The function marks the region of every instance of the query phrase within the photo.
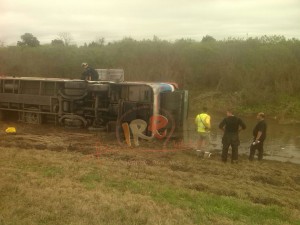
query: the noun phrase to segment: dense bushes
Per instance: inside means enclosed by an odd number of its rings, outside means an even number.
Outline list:
[[[281,36],[265,36],[258,38],[250,38],[246,40],[230,39],[219,41],[212,39],[199,42],[191,40],[179,40],[172,42],[157,39],[138,41],[128,38],[104,45],[76,46],[50,45],[43,45],[36,47],[20,46],[0,47],[0,74],[20,76],[35,76],[79,78],[81,73],[81,62],[88,62],[93,68],[124,68],[126,80],[165,81],[175,81],[185,88],[195,91],[217,90],[223,93],[237,93],[244,104],[261,104],[279,101],[283,94],[296,97],[300,90],[300,41],[295,39],[287,40]]]

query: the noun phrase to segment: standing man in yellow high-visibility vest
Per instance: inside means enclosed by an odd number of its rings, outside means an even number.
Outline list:
[[[209,137],[211,125],[211,119],[210,115],[208,115],[207,111],[208,111],[207,107],[203,107],[203,112],[197,115],[195,119],[195,123],[197,127],[198,137],[198,149],[199,149],[205,148],[209,141]]]

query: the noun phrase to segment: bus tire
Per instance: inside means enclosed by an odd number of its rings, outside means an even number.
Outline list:
[[[23,116],[24,122],[31,124],[40,124],[42,123],[41,118],[41,114],[40,114],[38,109],[33,107],[28,110],[31,110],[27,112],[23,112],[24,118]]]

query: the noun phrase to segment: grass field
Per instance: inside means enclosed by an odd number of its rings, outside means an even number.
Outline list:
[[[280,224],[300,224],[300,182],[299,165],[268,161],[261,163],[255,162],[251,163],[242,158],[239,164],[235,165],[221,163],[217,155],[205,160],[198,158],[192,151],[172,152],[144,152],[139,150],[125,149],[100,154],[96,157],[78,152],[40,150],[5,147],[0,147],[0,225],[30,225],[34,224],[57,225],[109,224],[113,225],[122,224],[128,225],[139,224],[221,224],[268,224],[273,225]]]

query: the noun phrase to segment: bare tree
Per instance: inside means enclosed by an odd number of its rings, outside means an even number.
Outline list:
[[[58,34],[59,38],[63,41],[65,46],[69,46],[73,40],[73,38],[71,34],[67,32],[62,32]]]
[[[1,40],[0,41],[0,47],[4,47],[5,46],[5,42]]]
[[[104,37],[97,37],[96,40],[88,44],[89,47],[101,47],[105,45],[105,41]]]
[[[103,37],[97,37],[96,39],[96,43],[100,45],[100,46],[104,46],[105,42],[105,38]]]

